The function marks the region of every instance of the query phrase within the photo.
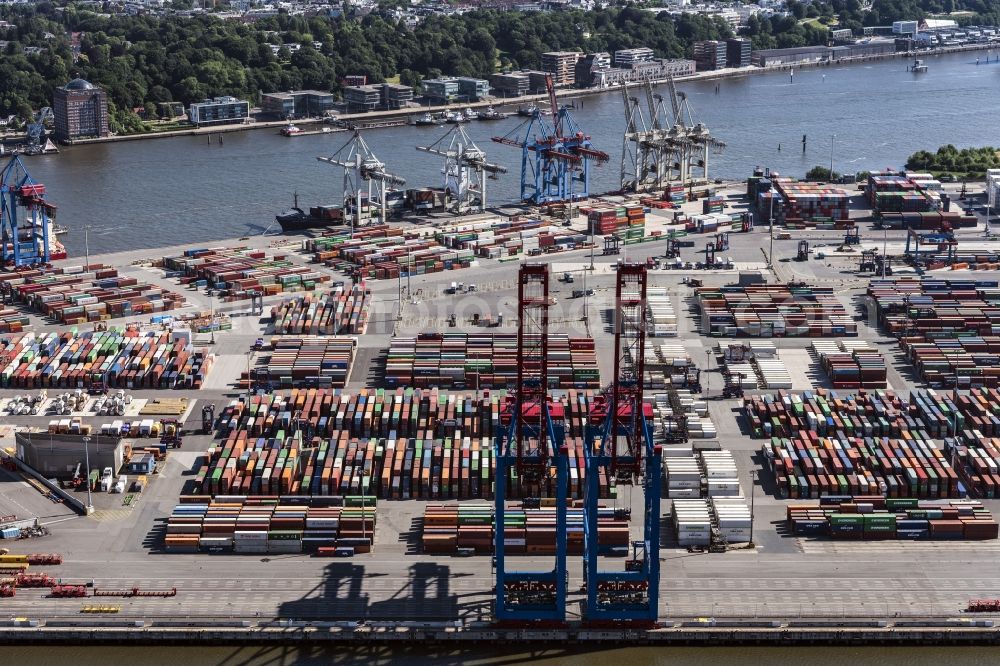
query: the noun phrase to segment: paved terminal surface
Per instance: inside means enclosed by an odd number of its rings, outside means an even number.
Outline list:
[[[183,450],[173,451],[132,506],[124,506],[121,495],[94,494],[95,514],[80,518],[10,473],[0,471],[0,515],[38,518],[52,533],[36,539],[3,545],[15,552],[59,552],[67,561],[60,567],[31,567],[68,581],[92,583],[97,588],[178,589],[174,598],[103,598],[99,600],[120,607],[117,617],[162,621],[250,620],[484,620],[490,617],[492,574],[490,557],[423,556],[419,551],[422,501],[379,502],[375,552],[348,560],[319,559],[301,555],[262,556],[163,553],[162,540],[167,516],[193,475],[197,459],[211,443],[208,436],[186,436]],[[649,284],[669,288],[678,316],[678,338],[698,364],[710,363],[702,379],[721,446],[734,451],[745,495],[754,495],[754,549],[701,555],[676,547],[669,526],[669,501],[663,499],[661,617],[670,618],[713,617],[750,619],[955,617],[971,598],[1000,597],[1000,542],[842,542],[797,538],[784,533],[785,502],[775,498],[773,481],[765,471],[754,486],[750,471],[759,469],[759,442],[745,436],[737,419],[738,401],[717,399],[723,383],[709,351],[729,341],[700,336],[690,288],[681,282],[689,274],[712,286],[735,282],[740,271],[761,271],[770,282],[799,280],[835,286],[848,311],[866,315],[861,299],[868,277],[855,274],[859,253],[836,253],[843,232],[798,231],[794,241],[773,241],[773,272],[766,269],[772,243],[766,228],[730,236],[731,249],[720,253],[734,261],[733,271],[654,270]],[[393,334],[412,335],[423,331],[448,330],[448,317],[457,314],[458,330],[472,330],[469,317],[505,314],[504,331],[515,330],[517,262],[484,261],[475,269],[371,283],[375,298],[369,331],[359,337],[359,348],[348,387],[379,386],[378,365]],[[153,255],[147,251],[90,258],[123,266],[125,272],[185,292],[192,310],[222,309],[233,314],[233,331],[197,338],[219,356],[204,389],[193,393],[188,429],[199,427],[201,406],[209,401],[220,407],[236,397],[236,378],[259,359],[247,352],[254,340],[270,330],[265,314],[281,297],[266,299],[264,318],[250,316],[245,303],[221,303],[200,292],[186,290],[143,262]],[[589,250],[539,258],[553,266],[551,330],[595,336],[604,381],[610,380],[613,345],[611,322],[615,257],[595,256],[593,272]],[[42,591],[19,589],[14,599],[0,599],[0,616],[46,619],[75,619],[93,599],[51,599]],[[825,376],[807,350],[810,339],[775,339],[797,389],[827,385]],[[860,336],[874,342],[890,362],[889,385],[903,391],[914,385],[915,375],[898,354],[896,343],[862,322]],[[308,263],[309,256],[295,251],[301,239],[254,237],[228,243],[287,250],[295,262]],[[570,619],[580,617],[582,557],[570,559]],[[862,223],[862,248],[904,241],[900,232],[872,232],[868,222]],[[802,237],[828,253],[826,259],[789,263]],[[628,261],[663,255],[664,241],[627,247]],[[44,427],[51,417],[3,416],[7,425]],[[474,282],[478,290],[458,297],[443,294],[452,281]],[[634,537],[641,534],[641,490],[632,491]],[[684,260],[701,259],[707,237],[694,235],[696,248],[682,250]],[[512,562],[525,568],[546,567],[550,559],[514,558]],[[136,391],[136,398],[179,397],[176,392]],[[942,277],[997,277],[988,273],[945,272]],[[571,289],[594,288],[594,297],[571,299]],[[565,270],[577,276],[573,285],[556,280]],[[983,234],[981,230],[960,233],[969,243]],[[607,558],[604,567],[619,569],[623,561]],[[83,417],[97,427],[110,417]],[[746,206],[733,194],[729,211]],[[984,501],[999,516],[1000,502]],[[36,320],[35,329],[57,328]],[[185,248],[171,248],[155,255],[168,255]],[[2,389],[0,399],[19,393]]]

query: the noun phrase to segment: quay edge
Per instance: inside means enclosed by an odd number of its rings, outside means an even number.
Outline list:
[[[979,627],[905,626],[865,627],[825,626],[795,627],[674,627],[650,630],[570,629],[557,630],[507,629],[414,628],[383,623],[350,629],[327,625],[332,623],[314,623],[308,626],[227,627],[223,628],[203,627],[12,627],[0,628],[0,645],[69,644],[176,645],[178,641],[189,645],[326,643],[350,645],[385,644],[455,645],[471,643],[508,644],[512,641],[569,645],[599,645],[612,642],[619,646],[625,640],[631,646],[707,646],[872,645],[887,646],[954,645],[983,646],[1000,644],[1000,629]]]

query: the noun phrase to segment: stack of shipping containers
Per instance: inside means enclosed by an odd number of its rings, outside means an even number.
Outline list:
[[[761,337],[828,337],[857,335],[857,325],[831,287],[771,285],[749,286],[701,287],[694,290],[701,309],[701,329],[705,335],[734,337],[738,336]]]
[[[270,382],[274,385],[287,388],[312,383],[324,386],[344,387],[348,380],[357,345],[357,337],[340,336],[287,335],[272,337],[270,343],[272,352],[260,370],[266,373]]]
[[[883,493],[890,497],[946,498],[965,496],[967,490],[945,452],[932,439],[946,436],[951,427],[948,418],[937,414],[917,396],[908,403],[892,392],[880,390],[842,397],[835,393],[820,390],[798,394],[782,392],[745,398],[744,407],[754,437],[770,439],[763,447],[764,455],[774,469],[781,497],[814,498],[829,494],[846,495]]]
[[[210,499],[194,496],[181,498],[168,519],[165,546],[168,552],[226,551],[244,554],[270,554],[315,553],[331,548],[349,547],[355,552],[370,552],[375,540],[376,512],[377,501],[375,497],[357,496],[316,498],[290,503],[284,498],[260,496],[222,496]]]
[[[480,388],[505,388],[514,384],[517,376],[517,335],[511,334],[428,333],[416,336],[392,338],[386,365],[386,383],[390,386],[436,387],[473,389]],[[599,388],[599,373],[594,343],[591,338],[570,337],[564,334],[550,334],[548,343],[550,388]]]
[[[367,327],[370,306],[371,292],[362,284],[346,287],[340,286],[326,293],[308,294],[286,299],[272,308],[271,314],[276,334],[332,335],[351,334],[363,334]]]
[[[102,379],[112,388],[141,389],[177,388],[200,389],[215,357],[193,349],[189,336],[160,332],[140,333],[130,329],[126,332],[115,331],[74,333],[25,334],[0,341],[0,386],[12,388],[77,388]]]
[[[290,395],[252,396],[250,403],[235,400],[221,415],[222,442],[211,448],[195,480],[202,494],[342,495],[368,493],[389,499],[488,499],[494,495],[494,438],[498,433],[503,391],[477,399],[435,390],[365,390],[353,395],[331,389],[293,390]],[[592,396],[589,391],[570,390],[562,400],[570,473],[568,496],[582,498],[585,477],[584,436]],[[551,497],[555,490],[554,478],[547,478],[525,492]],[[599,480],[601,497],[615,497],[614,483],[603,471]],[[510,493],[517,492],[512,471]]]
[[[472,549],[478,554],[493,553],[494,538],[493,527],[493,505],[458,504],[438,505],[431,504],[424,509],[422,545],[425,553],[453,554],[459,549]],[[505,553],[510,554],[554,554],[556,543],[556,517],[554,507],[527,508],[511,506],[505,509]],[[598,551],[603,554],[623,554],[627,552],[629,541],[629,525],[626,513],[611,507],[598,507]],[[581,508],[569,508],[567,518],[567,545],[569,555],[583,554],[584,513]]]
[[[827,536],[837,539],[864,540],[906,539],[957,540],[990,540],[998,538],[998,524],[982,503],[974,500],[927,500],[912,498],[890,498],[876,496],[829,496],[821,498],[818,503],[795,503],[786,507],[786,519],[792,533],[805,536]]]
[[[829,377],[834,389],[886,388],[887,368],[881,354],[866,341],[856,340],[817,340],[812,343],[812,347],[824,370]]]
[[[73,266],[24,270],[0,275],[0,293],[59,323],[72,325],[168,311],[184,306],[184,298],[176,293],[140,281],[133,277],[119,276],[117,269],[99,264],[85,266]],[[23,328],[24,320],[15,318],[9,321],[22,326],[8,326],[8,332],[17,332]]]
[[[168,272],[177,274],[181,284],[210,287],[226,290],[225,300],[247,299],[252,291],[267,296],[287,292],[315,289],[317,285],[332,280],[331,276],[303,266],[296,266],[283,255],[268,256],[264,251],[245,248],[189,249],[180,256],[163,258],[163,266]]]

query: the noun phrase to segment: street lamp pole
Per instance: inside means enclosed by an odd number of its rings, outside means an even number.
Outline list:
[[[89,267],[90,262],[89,255],[89,231],[90,225],[85,225],[85,245],[86,259],[86,263]]]
[[[882,261],[882,271],[881,271],[883,281],[886,277],[887,261],[887,233],[888,227],[884,227],[884,232],[883,254]]]
[[[751,523],[750,527],[749,540],[752,545],[753,541],[753,530],[755,514],[754,507],[754,503],[756,491],[756,483],[758,475],[756,470],[751,470]]]
[[[769,229],[770,243],[768,255],[768,269],[773,269],[773,240],[774,242],[773,216],[774,190],[773,187],[769,192]]]
[[[90,436],[84,436],[83,440],[85,447],[85,462],[87,478],[86,476],[87,496],[87,511],[88,515],[93,512],[93,508],[91,490],[91,485],[89,455],[89,446]]]
[[[710,391],[710,380],[711,350],[706,348],[706,366],[705,375],[706,379],[705,384],[705,388],[706,392]]]

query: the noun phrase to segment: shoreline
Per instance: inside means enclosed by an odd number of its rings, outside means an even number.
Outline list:
[[[752,66],[700,72],[690,76],[674,78],[675,83],[684,83],[715,80],[793,70],[857,64],[867,62],[898,58],[907,59],[925,56],[947,55],[953,53],[1000,49],[1000,44],[987,43],[948,47],[919,52],[898,52],[827,61],[808,62],[762,67]],[[289,121],[272,121],[250,122],[233,125],[224,125],[88,139],[77,140],[60,145],[68,147],[141,140],[219,134],[269,129],[279,129],[287,125]],[[548,100],[546,94],[533,94],[514,99],[498,98],[485,101],[433,106],[424,106],[411,109],[377,111],[354,114],[338,114],[336,118],[346,121],[391,121],[427,113],[438,113],[456,107],[479,109],[490,107],[503,108]],[[557,98],[573,98],[594,96],[619,91],[619,87],[560,89],[555,90]],[[295,125],[321,125],[326,124],[323,118],[307,118],[294,120]],[[653,86],[667,83],[668,79],[652,80]],[[369,128],[362,127],[358,129],[378,129],[377,125]],[[336,131],[348,131],[338,127]]]

